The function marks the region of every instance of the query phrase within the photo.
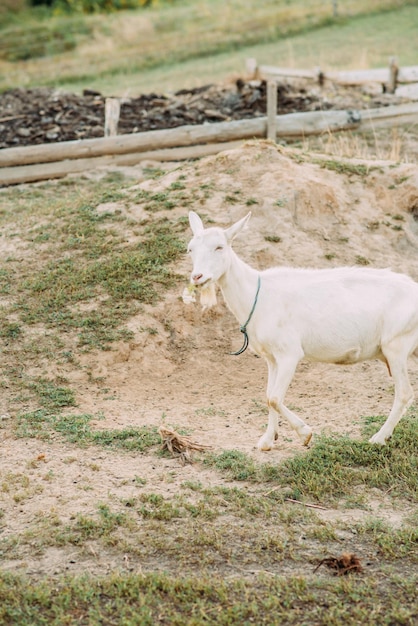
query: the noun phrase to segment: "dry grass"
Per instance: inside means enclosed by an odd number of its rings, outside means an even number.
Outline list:
[[[376,129],[369,131],[361,131],[341,133],[331,133],[318,137],[307,137],[300,145],[305,153],[318,152],[338,158],[355,158],[369,160],[381,160],[416,163],[418,139],[418,124],[411,124],[403,127],[394,127],[390,129]]]
[[[211,449],[213,447],[195,442],[189,437],[184,435],[181,435],[175,431],[160,425],[159,431],[162,441],[162,449],[168,451],[172,456],[180,458],[183,464],[189,463],[193,463],[193,459],[192,455],[193,451],[203,451]]]

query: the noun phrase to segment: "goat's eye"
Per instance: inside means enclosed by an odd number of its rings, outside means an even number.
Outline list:
[[[216,251],[220,251],[224,249],[224,246],[220,245],[216,247],[215,250]]]

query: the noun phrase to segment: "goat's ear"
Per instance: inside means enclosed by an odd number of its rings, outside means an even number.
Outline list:
[[[251,216],[251,212],[249,212],[245,217],[240,220],[224,231],[228,242],[232,241],[235,237],[247,224]]]
[[[198,214],[193,211],[189,211],[189,223],[192,231],[194,235],[197,235],[201,233],[204,229],[203,223],[201,219]]]

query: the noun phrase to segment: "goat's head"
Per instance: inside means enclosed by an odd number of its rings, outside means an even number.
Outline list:
[[[189,243],[188,250],[191,256],[193,263],[193,267],[191,275],[191,283],[197,286],[209,285],[218,281],[225,273],[229,269],[231,251],[230,244],[234,237],[239,233],[249,220],[251,213],[249,213],[243,218],[227,229],[223,229],[218,227],[204,228],[201,218],[195,212],[189,211],[189,222],[194,236]]]

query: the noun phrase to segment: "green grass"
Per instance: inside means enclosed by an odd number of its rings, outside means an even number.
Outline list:
[[[21,54],[42,53],[42,46],[54,54],[67,46],[78,46],[70,52],[36,60],[7,63],[0,89],[20,85],[60,85],[66,89],[79,91],[84,87],[95,88],[112,95],[154,90],[161,92],[223,79],[228,75],[243,72],[246,57],[255,57],[260,63],[303,67],[330,66],[347,69],[347,58],[352,68],[386,66],[389,56],[398,55],[400,64],[413,65],[416,61],[414,29],[417,8],[413,2],[373,1],[365,4],[359,0],[340,3],[341,18],[332,18],[332,4],[315,0],[290,2],[271,0],[261,3],[250,0],[237,0],[226,4],[220,0],[206,0],[198,4],[188,1],[165,4],[152,9],[118,13],[117,17],[102,15],[84,17],[82,24],[68,22],[57,17],[50,21],[27,18],[27,28],[20,23],[5,25],[6,45],[3,49],[3,57]],[[404,46],[405,37],[409,42],[408,48]]]
[[[313,162],[317,163],[321,168],[330,170],[341,174],[362,176],[363,177],[368,175],[376,167],[369,167],[365,165],[346,162],[333,159],[328,159],[326,160],[314,160]]]
[[[59,412],[51,412],[45,409],[39,409],[32,412],[22,414],[18,416],[15,431],[16,437],[33,437],[48,441],[58,434],[66,441],[82,446],[93,445],[110,448],[143,452],[159,444],[161,440],[156,428],[147,426],[137,427],[130,427],[122,429],[93,430],[90,426],[90,422],[98,417],[87,414],[65,415]],[[73,393],[67,389],[59,392],[66,398],[68,394],[73,401]],[[54,406],[55,409],[60,409],[64,404]]]
[[[298,499],[312,499],[321,503],[334,502],[343,496],[347,497],[357,486],[385,490],[390,489],[392,496],[405,497],[416,502],[418,491],[418,456],[416,448],[418,421],[415,413],[411,413],[408,417],[403,418],[390,441],[385,447],[375,446],[365,442],[355,441],[347,437],[337,437],[321,436],[307,452],[300,453],[278,465],[272,465],[268,463],[258,464],[250,456],[235,450],[209,455],[205,459],[205,463],[227,474],[237,481],[271,482],[285,488],[288,496]],[[385,418],[373,418],[371,427],[370,421],[364,433],[368,437],[377,430]]]
[[[182,577],[174,579],[165,573],[135,574],[114,573],[100,578],[68,576],[52,584],[48,581],[33,583],[25,578],[11,574],[2,574],[0,580],[0,620],[5,623],[36,626],[42,624],[58,625],[73,624],[140,624],[144,626],[165,623],[175,626],[186,623],[191,626],[206,624],[229,626],[254,623],[270,625],[289,624],[365,624],[412,624],[417,611],[416,578],[411,574],[403,578],[393,576],[372,580],[360,586],[356,580],[315,581],[308,585],[302,578],[280,576],[268,577],[258,574],[251,581],[240,578],[226,581],[221,577]],[[384,600],[389,593],[393,595],[393,602],[389,604]]]
[[[16,16],[8,21],[0,30],[1,34],[0,45],[0,60],[12,62],[23,61],[40,57],[52,56],[69,51],[74,50],[78,44],[92,36],[92,29],[82,17],[54,17],[37,11],[32,13],[21,14],[19,22]]]
[[[61,332],[77,332],[79,346],[92,347],[103,347],[119,338],[129,338],[128,333],[121,325],[142,303],[156,303],[163,290],[175,285],[178,278],[170,266],[184,251],[183,232],[185,228],[184,222],[161,217],[138,224],[123,217],[121,213],[97,212],[96,207],[104,203],[120,201],[122,206],[131,199],[121,184],[111,183],[104,193],[96,182],[85,183],[81,192],[67,180],[57,185],[46,184],[35,190],[6,190],[2,195],[3,212],[0,221],[5,229],[4,237],[14,238],[19,235],[33,251],[41,246],[42,254],[34,261],[30,255],[26,262],[12,256],[7,258],[0,274],[0,291],[13,298],[13,305],[3,310],[0,322],[0,336],[6,340],[22,339],[22,323],[29,325],[42,323]],[[154,198],[155,211],[166,210],[166,198]],[[97,302],[93,309],[86,311],[84,305],[95,298]],[[172,189],[166,193],[176,202],[179,191]],[[126,244],[127,232],[133,233],[133,243]],[[19,316],[19,321],[10,322],[9,315]],[[135,202],[139,204],[142,198],[135,197]]]

